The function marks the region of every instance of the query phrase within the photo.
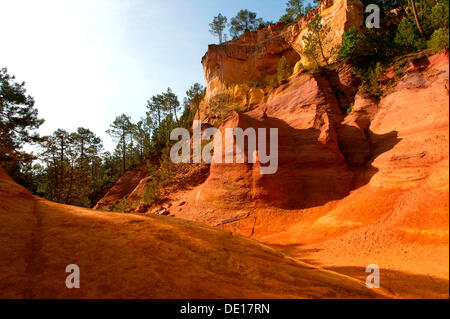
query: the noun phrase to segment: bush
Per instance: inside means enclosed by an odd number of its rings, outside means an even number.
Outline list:
[[[442,28],[435,31],[428,42],[428,48],[430,48],[433,52],[437,52],[447,50],[449,49],[449,30],[447,29],[442,29]]]
[[[347,115],[353,112],[354,108],[354,101],[346,105],[342,111],[343,111],[344,115]]]
[[[404,17],[400,23],[398,27],[398,31],[396,35],[395,40],[396,44],[403,48],[403,50],[408,52],[413,51],[421,51],[427,47],[425,40],[421,36],[418,29],[413,15],[408,13],[408,16]]]
[[[144,186],[143,193],[142,197],[145,204],[150,205],[159,200],[160,198],[160,191],[161,187],[157,178],[155,178],[149,183],[148,183]]]
[[[344,59],[349,59],[353,58],[356,54],[357,49],[359,42],[363,37],[358,35],[355,27],[351,27],[349,30],[344,33],[343,38],[342,45],[338,52],[338,57]]]
[[[372,97],[379,98],[383,93],[380,87],[378,79],[385,71],[380,62],[378,62],[375,66],[371,66],[366,69],[359,69],[355,68],[353,71],[356,77],[357,77],[362,81],[361,90],[362,95],[368,97]]]
[[[342,41],[342,45],[338,52],[338,57],[342,59],[348,59],[356,66],[360,68],[367,68],[371,66],[375,66],[377,62],[387,63],[389,60],[398,55],[399,50],[394,40],[395,36],[395,30],[379,30],[375,28],[371,29],[365,29],[362,34],[358,34],[357,30],[353,27],[344,33]]]
[[[285,80],[291,75],[290,66],[289,66],[285,57],[284,55],[280,60],[278,66],[277,73],[277,77],[278,83],[280,83]]]
[[[149,174],[152,178],[151,182],[148,183],[144,186],[143,191],[142,198],[145,204],[150,205],[160,199],[160,193],[161,185],[159,176],[156,167],[149,163],[147,163]]]
[[[126,201],[122,199],[111,207],[111,211],[116,212],[125,212],[125,211],[128,207]]]
[[[431,22],[431,25],[434,30],[443,29],[449,29],[449,5],[448,0],[447,1],[443,1],[435,6],[432,10],[430,15],[429,18]]]

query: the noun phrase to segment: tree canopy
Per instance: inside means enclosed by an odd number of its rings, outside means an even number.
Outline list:
[[[225,34],[224,33],[225,29],[227,26],[228,18],[219,13],[218,16],[214,17],[212,22],[210,24],[210,33],[216,36],[218,36],[220,45],[223,42]]]
[[[16,83],[14,75],[9,75],[6,68],[0,69],[0,165],[14,178],[20,182],[21,169],[26,163],[30,163],[34,156],[22,150],[25,143],[35,144],[41,140],[36,130],[43,124],[44,120],[38,117],[38,111],[34,106],[34,99],[30,96],[26,94],[25,83]]]
[[[122,157],[122,163],[123,173],[127,169],[126,163],[127,145],[127,138],[133,133],[134,127],[129,116],[123,114],[118,116],[110,126],[110,128],[106,132],[121,145]]]
[[[286,10],[285,8],[286,13],[280,18],[280,22],[288,23],[293,21],[300,17],[304,16],[305,14],[314,8],[311,4],[312,3],[308,3],[305,7],[304,2],[304,0],[289,0],[286,4]],[[315,4],[319,1],[314,1]]]
[[[233,38],[235,38],[247,32],[254,31],[258,29],[259,24],[263,23],[262,18],[257,18],[257,14],[248,10],[240,10],[235,17],[231,18],[230,27],[229,31]]]

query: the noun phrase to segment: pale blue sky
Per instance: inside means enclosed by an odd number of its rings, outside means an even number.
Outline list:
[[[208,31],[210,20],[220,12],[230,18],[241,9],[248,9],[257,12],[262,19],[276,21],[284,12],[286,1],[266,0],[175,0],[169,1],[153,0],[0,0],[2,40],[0,44],[0,67],[8,67],[10,74],[15,74],[20,81],[24,80],[29,94],[34,97],[40,114],[46,121],[41,130],[41,134],[49,134],[57,128],[64,128],[70,131],[82,126],[89,128],[102,138],[107,149],[112,150],[113,142],[104,132],[116,116],[126,112],[135,122],[144,114],[147,99],[170,86],[182,102],[185,91],[195,82],[204,83],[201,59],[210,43],[218,42]]]

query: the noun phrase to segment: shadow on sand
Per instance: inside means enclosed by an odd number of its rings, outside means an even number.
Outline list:
[[[449,281],[445,279],[426,275],[410,273],[396,270],[380,268],[380,287],[392,294],[395,298],[418,299],[449,299]],[[273,248],[280,251],[289,256],[306,263],[339,273],[360,280],[363,284],[370,273],[366,273],[365,267],[357,266],[332,266],[321,263],[311,257],[315,253],[321,250],[308,248],[300,244],[293,244],[291,245],[269,245]]]

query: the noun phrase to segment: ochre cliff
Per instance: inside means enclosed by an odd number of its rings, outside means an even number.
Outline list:
[[[359,82],[352,74],[350,66],[342,65],[323,72],[298,72],[278,87],[267,91],[261,102],[250,109],[245,105],[238,107],[220,122],[219,128],[276,127],[279,131],[279,169],[274,175],[260,175],[259,164],[212,164],[209,178],[186,198],[187,203],[176,216],[195,220],[218,226],[225,220],[236,219],[234,222],[221,226],[277,246],[297,256],[310,258],[320,264],[342,269],[353,274],[352,266],[361,271],[369,264],[376,263],[388,272],[391,279],[399,276],[414,280],[407,273],[416,273],[423,286],[431,285],[428,290],[408,292],[411,288],[388,280],[386,284],[399,293],[414,297],[437,296],[448,296],[448,289],[441,289],[448,284],[449,200],[448,193],[448,155],[449,67],[448,53],[405,59],[399,79],[390,69],[380,81],[384,94],[378,99],[364,97],[359,91]],[[232,59],[219,59],[213,71],[209,70],[213,57],[208,53],[204,62],[208,91],[198,117],[204,122],[210,122],[216,111],[207,107],[210,97],[215,95],[216,90],[211,90],[209,80],[213,79],[211,87],[220,87],[217,80],[222,78],[219,70],[232,68]],[[432,276],[443,278],[442,285],[433,290]],[[342,111],[350,106],[352,111],[347,115]],[[218,57],[220,48],[216,46],[214,56]],[[222,49],[227,52],[227,43]]]
[[[278,128],[278,171],[273,175],[260,175],[260,164],[232,164],[212,163],[206,181],[187,190],[171,193],[170,211],[175,217],[192,220],[227,229],[272,245],[292,256],[363,279],[366,265],[377,264],[384,275],[383,285],[396,295],[403,297],[448,297],[449,241],[449,90],[449,53],[406,57],[379,79],[383,94],[379,99],[363,96],[359,80],[353,75],[351,66],[341,62],[317,72],[296,70],[292,76],[274,88],[267,84],[275,78],[279,59],[284,55],[291,66],[301,60],[302,45],[301,40],[313,12],[289,26],[276,25],[248,34],[218,46],[212,44],[202,61],[208,90],[196,118],[207,126],[214,124],[223,132],[227,128]],[[333,32],[333,41],[328,42],[328,51],[341,41],[343,32],[352,26],[361,27],[363,14],[360,0],[323,1],[317,10]]]
[[[311,11],[304,17],[288,25],[278,23],[257,31],[247,33],[238,38],[220,45],[210,45],[208,51],[202,59],[207,87],[206,96],[200,107],[199,118],[212,122],[219,120],[229,114],[230,110],[246,111],[266,102],[277,76],[277,69],[280,59],[284,56],[291,69],[298,73],[300,63],[307,66],[310,62],[302,54],[304,47],[303,38],[308,32],[307,24],[315,14],[319,14],[323,25],[330,30],[324,40],[324,51],[331,52],[340,45],[343,33],[351,27],[362,28],[363,12],[362,3],[358,0],[328,0],[321,2],[317,8]],[[334,61],[336,55],[330,55],[330,63]]]

